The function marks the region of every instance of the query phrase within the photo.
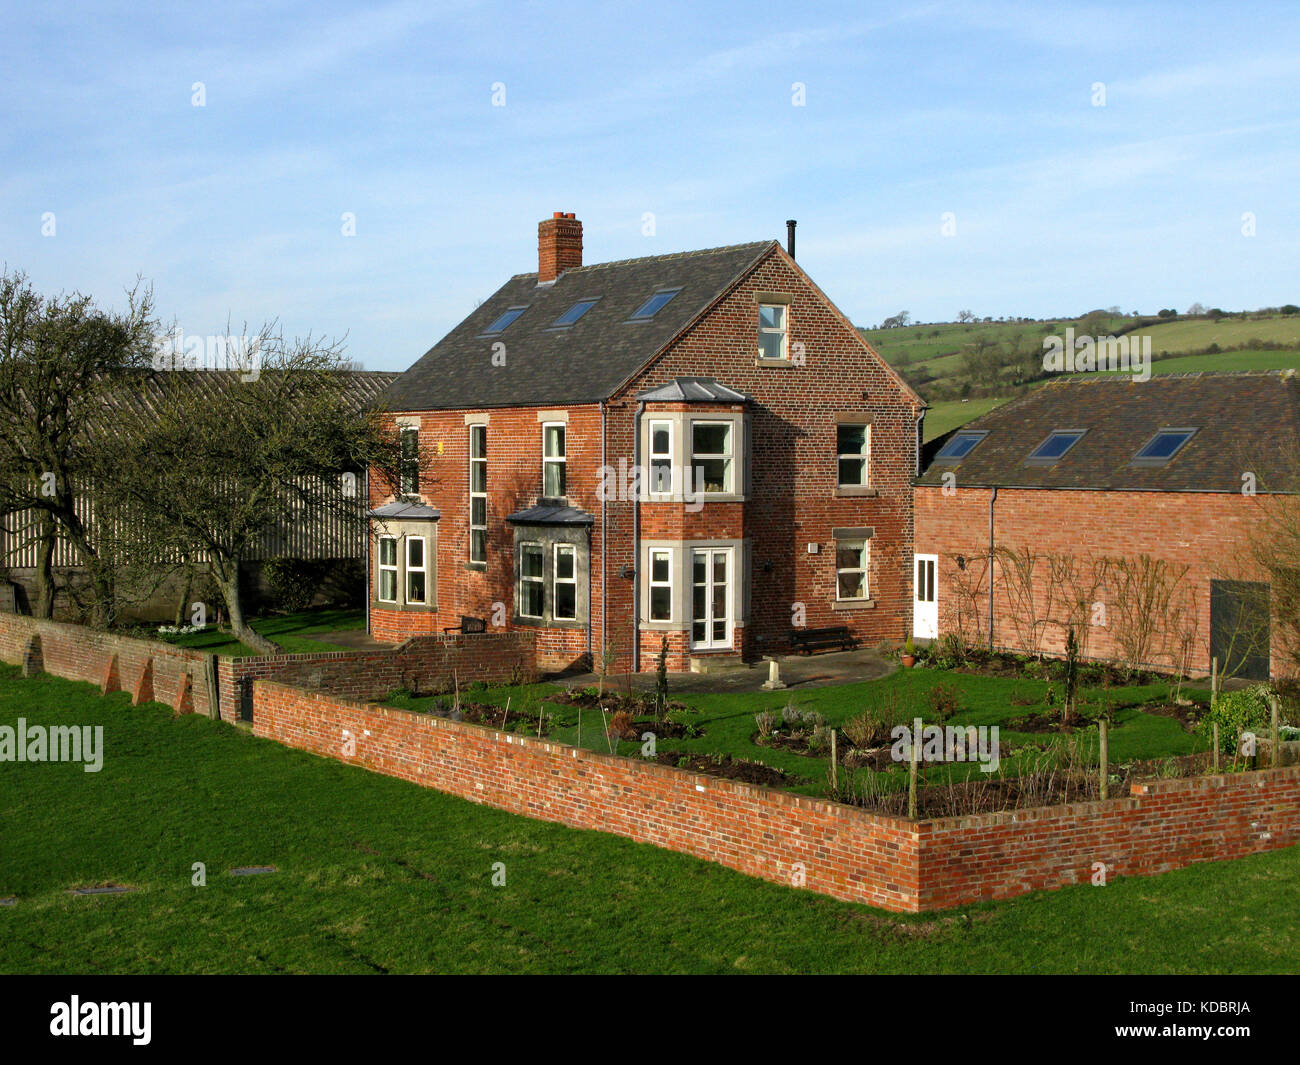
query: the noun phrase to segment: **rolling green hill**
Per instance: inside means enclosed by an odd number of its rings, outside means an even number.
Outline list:
[[[1077,336],[1133,335],[1151,337],[1152,373],[1300,369],[1300,315],[1240,313],[1221,318],[1187,317],[1168,319],[1133,318],[1096,311],[1084,317],[1017,321],[926,324],[887,329],[860,330],[863,336],[931,405],[924,424],[927,442],[987,412],[1050,377],[1042,371],[1043,339],[1073,327]]]

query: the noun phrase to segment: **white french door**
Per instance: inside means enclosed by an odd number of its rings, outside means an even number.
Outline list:
[[[914,611],[913,638],[936,639],[938,634],[937,575],[937,555],[918,555],[914,556],[915,565],[914,582]]]
[[[692,550],[692,616],[691,643],[693,649],[714,649],[731,648],[733,621],[731,614],[733,561],[732,548],[707,548]]]

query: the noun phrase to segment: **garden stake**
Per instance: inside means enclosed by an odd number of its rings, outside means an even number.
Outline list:
[[[917,784],[919,749],[918,737],[913,735],[910,746],[909,792],[908,801],[908,818],[917,819]]]
[[[1219,727],[1218,722],[1212,722],[1212,729],[1213,753],[1213,770],[1217,773],[1220,767]]]
[[[1099,718],[1100,771],[1100,799],[1105,800],[1108,796],[1108,726],[1105,718]]]
[[[512,697],[508,696],[507,703],[503,712],[502,729],[504,731],[507,722],[510,703]]]
[[[603,703],[600,707],[602,715],[602,722],[607,740],[607,746],[611,754],[614,753],[606,717],[606,712]]]
[[[838,792],[837,767],[837,732],[833,727],[831,730],[831,778],[833,791]]]
[[[1275,769],[1279,764],[1279,700],[1275,694],[1269,698],[1271,713],[1271,757],[1270,764]]]
[[[1215,705],[1217,694],[1217,687],[1218,683],[1217,679],[1218,671],[1217,669],[1218,661],[1217,657],[1212,658],[1211,695],[1211,709]]]

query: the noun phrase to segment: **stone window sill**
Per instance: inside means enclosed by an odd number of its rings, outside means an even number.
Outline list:
[[[873,609],[877,605],[875,599],[864,599],[860,600],[838,600],[832,602],[831,607],[832,611],[848,611],[862,609]]]
[[[842,485],[835,487],[834,496],[839,498],[848,497],[875,498],[879,496],[879,491],[876,487],[849,485]]]

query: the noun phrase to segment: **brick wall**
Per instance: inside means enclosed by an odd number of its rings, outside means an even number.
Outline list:
[[[535,674],[533,634],[527,631],[460,636],[415,637],[393,648],[242,658],[218,656],[169,644],[101,632],[81,626],[0,612],[0,660],[20,666],[36,652],[35,668],[56,676],[96,684],[104,691],[131,691],[135,702],[157,700],[182,713],[195,712],[231,722],[238,720],[242,681],[252,678],[275,678],[351,698],[372,700],[400,688],[416,687],[425,692],[449,690],[456,679],[463,686],[475,681],[497,683],[530,678]],[[213,685],[206,680],[211,668]]]
[[[1251,578],[1240,556],[1258,517],[1261,499],[1232,494],[1036,490],[1000,488],[994,506],[994,539],[998,547],[1014,550],[1028,546],[1033,552],[1072,555],[1081,560],[1144,554],[1187,570],[1181,586],[1191,610],[1169,637],[1185,631],[1195,636],[1189,669],[1206,672],[1210,670],[1210,580]],[[940,633],[959,629],[958,604],[973,602],[956,593],[957,554],[968,559],[966,581],[979,583],[980,593],[973,599],[975,619],[963,627],[987,634],[987,570],[990,489],[958,487],[954,495],[944,495],[940,487],[928,486],[915,488],[916,553],[938,555],[937,595]],[[994,567],[994,631],[997,646],[1020,651],[1032,651],[1023,635],[1025,610],[1010,596],[1010,576],[1000,562]],[[1064,604],[1059,597],[1050,605],[1045,565],[1035,568],[1035,613],[1048,619],[1043,644],[1051,654],[1064,650]],[[1106,608],[1106,625],[1090,625],[1080,635],[1088,657],[1115,658],[1123,654],[1115,639],[1113,594],[1102,588],[1097,598]],[[1177,648],[1162,648],[1149,664],[1170,669]]]
[[[205,675],[211,655],[162,642],[137,639],[94,630],[79,625],[42,620],[9,613],[0,613],[0,660],[19,665],[35,653],[35,668],[56,676],[98,685],[103,692],[123,690],[131,692],[135,703],[154,700],[168,704],[179,713],[195,712],[216,717]]]
[[[1134,785],[1132,796],[1087,804],[915,823],[782,792],[386,707],[368,706],[266,680],[254,683],[256,735],[536,819],[604,831],[712,861],[763,879],[791,884],[800,864],[808,890],[905,913],[937,909],[1088,881],[1098,861],[1114,876],[1151,875],[1203,861],[1241,856],[1300,843],[1300,767]],[[355,744],[354,754],[344,756],[344,729]]]
[[[473,681],[497,683],[531,679],[535,672],[533,635],[525,630],[461,636],[416,636],[392,648],[245,658],[220,657],[217,667],[222,719],[237,721],[242,682],[250,680],[273,679],[352,699],[378,699],[397,689],[417,689],[423,693],[449,691],[457,681],[462,688]]]
[[[939,909],[972,901],[1013,897],[1032,891],[1091,881],[1095,863],[1105,864],[1107,877],[1155,875],[1207,860],[1225,860],[1300,843],[1300,766],[1274,770],[1133,784],[1131,798],[922,823],[920,846],[920,909]]]
[[[535,819],[605,831],[716,862],[757,877],[790,884],[797,863],[804,863],[809,888],[841,899],[863,901],[889,909],[909,910],[917,894],[915,825],[772,790],[594,752],[392,708],[359,705],[269,681],[255,681],[255,734]],[[343,756],[344,729],[356,740],[355,756]]]

